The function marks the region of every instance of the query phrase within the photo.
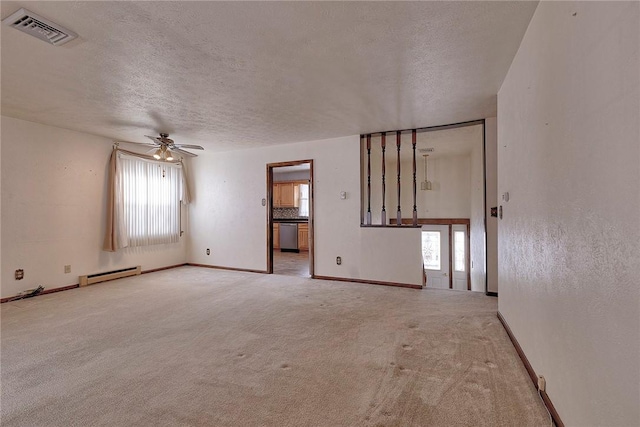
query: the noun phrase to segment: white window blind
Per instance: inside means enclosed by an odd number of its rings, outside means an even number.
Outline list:
[[[309,217],[309,184],[301,184],[299,187],[300,194],[299,203],[299,216],[304,217]]]
[[[122,204],[122,224],[129,247],[179,242],[180,233],[180,202],[182,190],[182,170],[180,164],[159,163],[120,154],[118,158],[118,182],[117,187],[121,194],[117,197]]]

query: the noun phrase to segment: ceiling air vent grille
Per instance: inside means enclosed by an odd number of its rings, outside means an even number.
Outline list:
[[[54,45],[59,46],[77,37],[77,34],[58,25],[38,15],[23,8],[22,8],[3,20],[3,23]]]

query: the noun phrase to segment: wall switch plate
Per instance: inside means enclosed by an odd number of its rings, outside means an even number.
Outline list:
[[[64,268],[64,273],[66,274],[71,273],[71,265],[65,265]]]
[[[342,261],[341,257],[339,256],[337,257],[336,258],[336,263],[337,265],[341,265]]]
[[[15,271],[15,280],[22,280],[24,277],[24,270],[22,269],[18,269],[16,270]]]

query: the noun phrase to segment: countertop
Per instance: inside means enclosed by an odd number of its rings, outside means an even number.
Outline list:
[[[275,223],[308,223],[308,219],[307,217],[301,218],[303,217],[299,217],[297,218],[274,218],[273,221]]]

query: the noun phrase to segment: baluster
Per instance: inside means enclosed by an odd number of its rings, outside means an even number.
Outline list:
[[[416,129],[412,129],[412,138],[413,160],[413,226],[417,226],[417,206],[416,201],[417,193],[416,170],[416,151],[417,133]]]
[[[386,213],[385,202],[386,194],[385,196],[386,191],[385,180],[385,160],[386,138],[386,134],[381,132],[381,137],[382,159],[382,202],[381,221],[381,225],[386,226]]]

